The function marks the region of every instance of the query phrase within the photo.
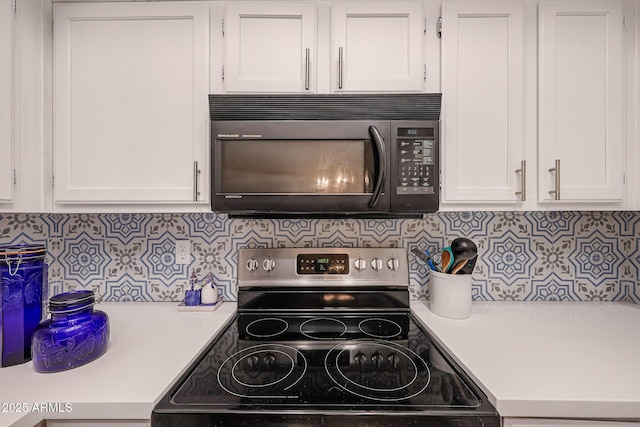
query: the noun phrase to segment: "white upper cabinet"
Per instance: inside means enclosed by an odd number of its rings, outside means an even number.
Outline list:
[[[523,5],[521,1],[445,1],[442,8],[443,33],[442,38],[442,81],[443,103],[442,117],[443,153],[443,203],[458,203],[479,202],[518,206],[526,197],[526,170],[524,122],[524,55],[525,51]]]
[[[0,207],[5,204],[9,204],[13,202],[14,145],[13,140],[13,28],[13,10],[11,0],[0,0],[0,116]]]
[[[625,75],[622,1],[616,0],[585,0],[575,1],[559,0],[553,1],[541,0],[539,16],[539,152],[538,179],[539,201],[556,203],[569,202],[599,202],[620,203],[624,202],[625,138],[623,124]]]
[[[54,3],[54,178],[54,209],[65,209],[65,205],[97,204],[102,207],[135,204],[169,206],[208,206],[208,104],[207,97],[209,85],[209,8],[207,2],[134,2],[130,3]]]
[[[335,2],[332,6],[332,52],[331,56],[332,85],[333,91],[421,91],[424,83],[424,74],[423,43],[425,27],[421,2]]]
[[[365,2],[361,1],[345,2],[341,1],[327,2],[229,1],[221,5],[212,2],[212,73],[211,86],[214,92],[239,93],[317,93],[352,92],[421,92],[425,88],[424,73],[424,14],[422,1]],[[215,16],[221,13],[225,18],[219,35]],[[219,64],[215,64],[216,60],[222,61],[224,69],[217,77]]]
[[[300,92],[313,91],[316,79],[315,68],[317,64],[315,3],[306,2],[227,2],[224,27],[225,51],[224,85],[226,92]]]

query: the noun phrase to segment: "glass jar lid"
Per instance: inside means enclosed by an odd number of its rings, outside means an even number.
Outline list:
[[[46,255],[46,249],[44,245],[38,244],[8,244],[4,245],[0,245],[0,262],[17,259],[27,259],[43,257]]]
[[[91,306],[95,304],[95,299],[94,292],[90,290],[79,290],[62,293],[52,296],[49,301],[49,310],[53,313],[66,313],[82,309]]]

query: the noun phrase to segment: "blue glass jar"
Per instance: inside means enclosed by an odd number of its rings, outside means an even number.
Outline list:
[[[41,323],[37,328],[33,336],[32,347],[33,368],[39,372],[56,372],[71,369],[89,363],[104,354],[107,348],[110,332],[108,315],[102,311],[94,310],[95,298],[93,291],[87,290],[80,290],[63,293],[51,297],[49,304],[51,318]]]
[[[23,244],[15,245],[0,245],[0,367],[4,367],[24,363],[31,360],[31,344],[32,336],[43,315],[43,300],[46,300],[47,290],[47,279],[46,250],[43,245]]]

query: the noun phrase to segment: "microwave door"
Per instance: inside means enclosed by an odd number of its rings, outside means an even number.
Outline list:
[[[345,128],[344,122],[335,126],[324,124],[321,132],[318,123],[312,123],[298,136],[292,130],[293,138],[285,133],[278,138],[268,139],[264,137],[260,138],[217,139],[215,146],[213,210],[222,211],[311,212],[323,213],[381,211],[388,210],[389,198],[384,192],[387,180],[386,167],[388,162],[384,134],[388,134],[388,122],[381,125],[373,124],[364,126],[360,123],[357,130]]]

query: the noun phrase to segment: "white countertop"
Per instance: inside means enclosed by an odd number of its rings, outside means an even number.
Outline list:
[[[591,418],[625,418],[640,419],[640,305],[629,303],[595,302],[473,302],[471,318],[463,320],[447,319],[433,314],[428,308],[428,302],[412,302],[413,311],[485,392],[502,417]]]
[[[235,313],[236,303],[224,302],[215,312],[178,312],[176,303],[156,303],[101,303],[95,308],[107,313],[110,321],[110,339],[108,349],[102,357],[83,366],[63,372],[43,374],[34,371],[32,362],[0,369],[0,426],[33,426],[44,418],[89,419],[149,419],[153,407],[177,377],[181,374],[213,337],[216,331]],[[71,403],[71,412],[32,412],[33,404],[56,403]],[[5,403],[26,403],[29,409],[26,413],[10,412],[1,412]]]
[[[496,302],[474,302],[471,318],[463,320],[446,319],[429,312],[428,303],[414,301],[411,306],[414,312],[486,393],[501,415],[513,417],[596,418],[640,418],[640,305],[622,303]],[[41,374],[34,371],[31,363],[0,369],[0,404],[25,403],[30,409],[25,413],[0,411],[0,426],[32,426],[44,418],[91,419],[148,419],[155,404],[175,380],[235,312],[236,304],[225,302],[217,311],[210,313],[178,313],[176,303],[102,303],[97,308],[110,314],[111,336],[108,350],[101,358],[84,366],[61,373]],[[71,403],[71,412],[35,412],[31,410],[35,403]]]

